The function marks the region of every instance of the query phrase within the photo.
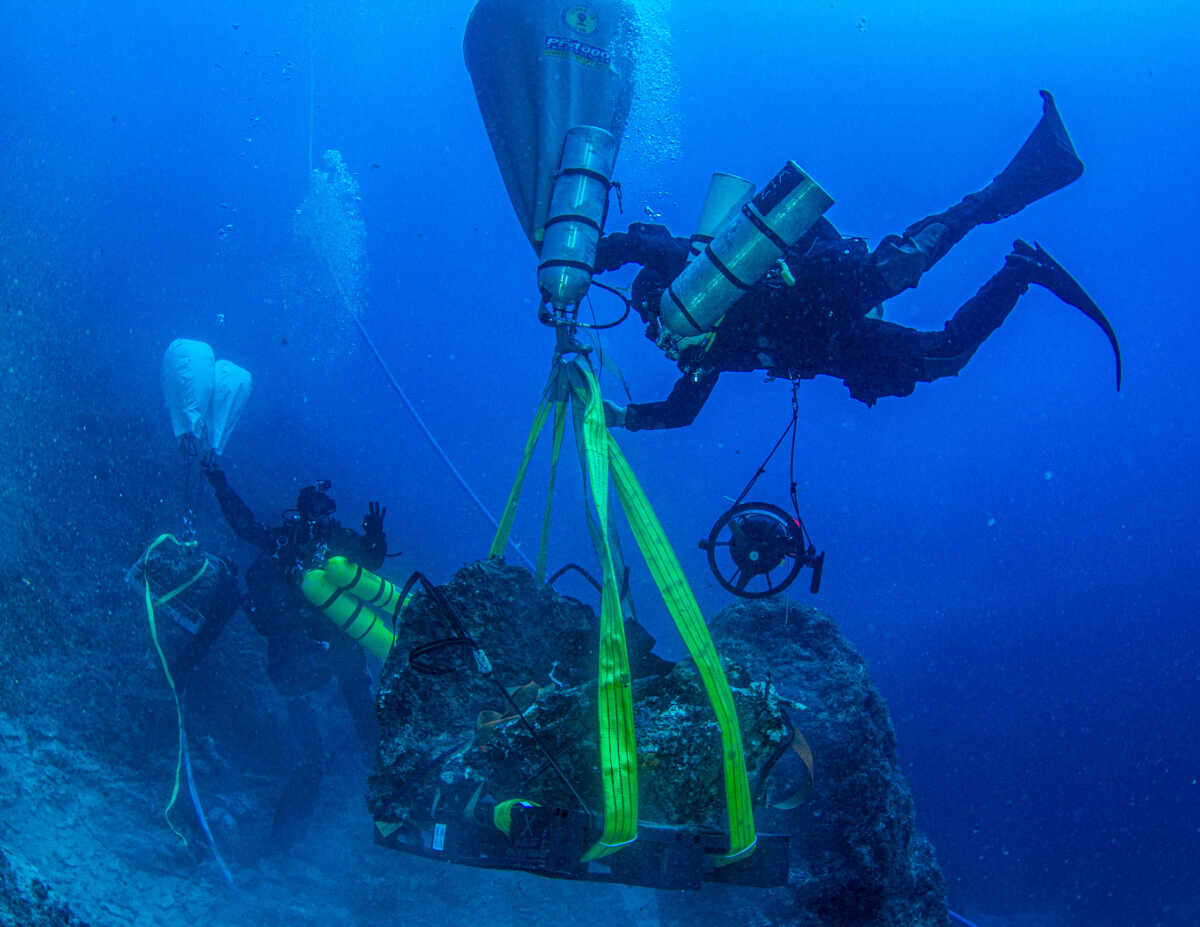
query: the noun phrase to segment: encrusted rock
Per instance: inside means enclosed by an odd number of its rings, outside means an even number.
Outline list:
[[[897,760],[895,735],[885,704],[871,681],[867,667],[831,619],[816,610],[778,598],[732,604],[714,617],[709,625],[721,655],[745,665],[754,678],[769,678],[793,707],[789,716],[813,749],[816,785],[809,801],[792,811],[765,810],[758,818],[761,827],[794,834],[792,881],[787,898],[779,899],[775,923],[887,927],[943,927],[947,922],[944,881],[929,840],[915,828],[912,794]]]
[[[862,661],[827,616],[777,599],[734,604],[715,617],[710,626],[736,701],[759,830],[794,835],[790,885],[771,891],[723,888],[741,923],[891,927],[943,927],[947,921],[944,887],[930,844],[914,827],[912,796],[897,763],[892,723]],[[592,808],[600,807],[595,689],[597,621],[590,608],[536,585],[527,570],[490,560],[465,567],[441,590],[451,610],[423,592],[410,603],[380,682],[381,741],[367,804],[381,821],[428,820],[436,809],[467,809],[478,797],[519,798],[574,808],[577,794]],[[639,816],[643,821],[720,828],[725,824],[723,774],[718,726],[692,661],[656,662],[634,654],[634,703],[639,772]],[[677,897],[659,910],[664,924],[684,924],[703,918],[703,896]],[[797,728],[812,750],[816,783],[805,803],[789,802],[810,787],[809,769],[789,748]],[[465,633],[489,656],[491,676],[479,672],[472,652],[454,639]],[[631,640],[644,649],[649,636],[630,624]]]
[[[405,611],[402,630],[380,681],[381,742],[368,805],[378,819],[395,821],[426,817],[437,807],[465,808],[480,790],[497,800],[518,797],[568,807],[578,806],[572,787],[592,809],[601,805],[595,693],[597,622],[590,608],[535,585],[528,571],[493,560],[464,567],[443,590],[467,633],[486,652],[493,668],[492,680],[478,673],[468,649],[450,644],[418,652],[418,663],[442,661],[448,671],[437,676],[414,669],[408,656],[414,649],[451,637],[455,629],[428,594],[416,598]],[[722,758],[719,731],[713,711],[690,660],[674,665],[634,659],[635,666],[670,669],[665,675],[646,675],[634,680],[635,727],[638,749],[640,818],[649,822],[722,827],[725,821]],[[762,682],[750,683],[743,670],[727,667],[730,677],[746,684],[734,691],[752,782],[791,736],[775,692]],[[513,689],[527,727],[499,688]],[[547,762],[549,753],[564,775],[560,777]]]

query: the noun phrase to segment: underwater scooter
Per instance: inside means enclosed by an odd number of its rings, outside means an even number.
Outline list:
[[[775,445],[731,507],[718,518],[707,537],[699,542],[700,548],[706,552],[710,568],[719,584],[729,592],[742,598],[757,599],[778,594],[790,586],[805,566],[813,568],[809,592],[817,595],[822,581],[825,551],[818,552],[799,514],[795,473],[795,449],[798,418],[797,384],[793,383],[791,420]],[[791,437],[789,480],[792,514],[770,503],[743,501],[789,433]]]

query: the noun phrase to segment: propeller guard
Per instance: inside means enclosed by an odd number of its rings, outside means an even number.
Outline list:
[[[818,553],[812,543],[807,543],[801,524],[783,509],[769,503],[747,502],[735,505],[718,518],[707,538],[700,541],[699,547],[706,551],[711,570],[722,587],[731,593],[743,598],[758,599],[778,594],[790,586],[804,566],[812,566],[814,571],[810,589],[814,593],[818,592],[823,568],[824,552]]]

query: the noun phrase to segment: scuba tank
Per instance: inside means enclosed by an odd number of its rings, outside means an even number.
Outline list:
[[[729,217],[697,258],[690,261],[660,298],[659,313],[663,324],[673,335],[691,337],[713,331],[742,294],[751,288],[783,253],[810,229],[833,203],[832,198],[793,162],[789,161],[764,189]]]
[[[544,302],[550,305],[556,318],[573,311],[590,286],[597,247],[605,221],[611,177],[617,151],[617,141],[613,134],[597,126],[577,126],[568,130],[546,220],[538,270],[538,285]]]
[[[309,603],[322,612],[342,630],[379,660],[385,660],[395,640],[385,616],[394,617],[401,605],[402,597],[394,585],[342,557],[331,557],[324,567],[305,570],[299,587]]]
[[[753,182],[732,174],[721,172],[713,172],[696,229],[690,239],[687,261],[691,261],[702,253],[705,246],[712,242],[716,233],[725,222],[748,202],[756,190],[756,186]]]

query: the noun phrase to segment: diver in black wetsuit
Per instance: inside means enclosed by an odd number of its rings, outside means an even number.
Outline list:
[[[764,370],[771,376],[796,380],[828,375],[843,379],[853,397],[871,405],[883,396],[908,396],[919,383],[957,374],[987,337],[1000,326],[1030,284],[1038,284],[1087,314],[1106,332],[1116,356],[1118,390],[1121,373],[1119,348],[1111,325],[1083,289],[1044,249],[1018,240],[1001,269],[937,332],[920,331],[874,318],[884,301],[917,284],[921,277],[976,225],[996,222],[1079,178],[1083,169],[1049,92],[1042,91],[1043,115],[1032,134],[1005,170],[983,189],[945,211],[915,222],[900,235],[888,235],[873,252],[862,238],[845,238],[824,218],[785,253],[785,259],[735,303],[712,335],[689,338],[665,338],[658,311],[661,295],[687,262],[688,239],[673,238],[664,226],[635,223],[628,231],[603,237],[596,255],[596,272],[614,270],[629,262],[643,265],[633,286],[633,302],[647,324],[647,335],[677,361],[683,375],[665,401],[625,406],[605,402],[608,425],[634,430],[679,427],[692,423],[722,372]]]
[[[236,535],[262,552],[245,573],[247,594],[243,603],[248,619],[268,643],[268,673],[277,690],[287,699],[290,725],[299,740],[303,760],[289,781],[275,819],[274,836],[282,843],[292,843],[304,833],[321,776],[324,759],[317,720],[303,696],[323,686],[335,675],[364,750],[372,754],[379,740],[372,685],[363,649],[308,603],[298,585],[305,569],[338,554],[368,570],[377,571],[384,562],[387,545],[382,523],[387,510],[373,501],[362,521],[363,535],[345,528],[333,517],[335,502],[327,493],[328,482],[302,488],[295,509],[285,512],[282,524],[271,529],[262,524],[230,486],[225,475],[212,460],[204,460],[206,474],[226,520]]]

